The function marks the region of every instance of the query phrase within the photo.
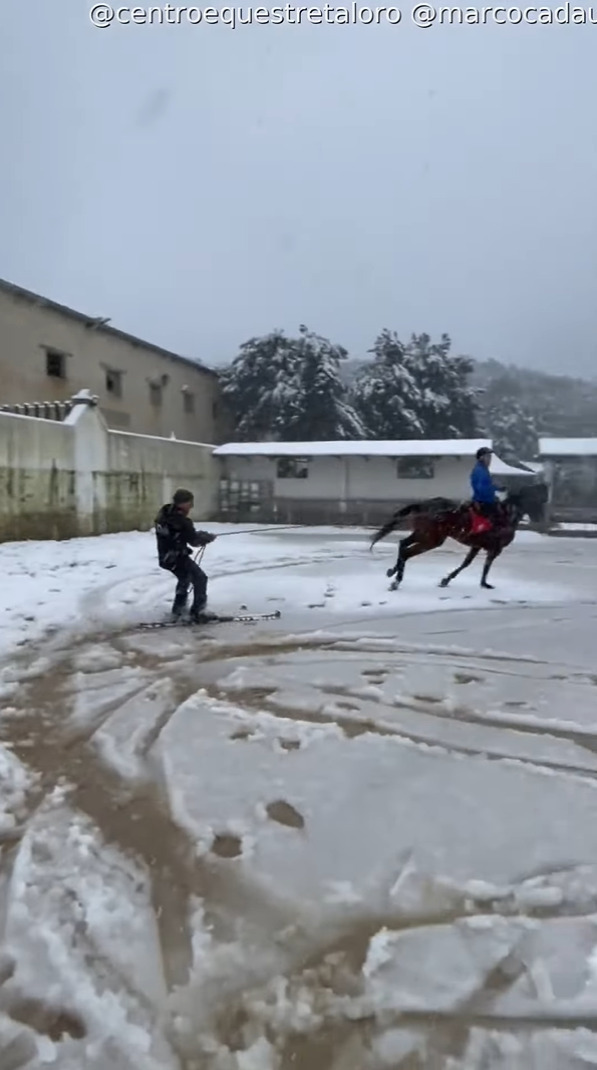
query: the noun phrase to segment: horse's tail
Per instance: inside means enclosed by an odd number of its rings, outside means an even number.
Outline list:
[[[411,513],[420,511],[420,507],[419,503],[412,503],[395,511],[389,520],[376,532],[371,541],[370,546],[370,551],[380,541],[384,539],[395,530],[399,525],[400,520],[410,515]]]

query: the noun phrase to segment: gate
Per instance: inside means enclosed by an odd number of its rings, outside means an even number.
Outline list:
[[[253,522],[257,523],[266,522],[275,522],[273,502],[273,484],[268,481],[221,479],[219,489],[219,519],[224,522]]]

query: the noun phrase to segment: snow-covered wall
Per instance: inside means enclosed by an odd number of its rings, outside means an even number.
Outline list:
[[[0,541],[24,539],[65,538],[150,527],[158,508],[170,497],[177,486],[187,486],[196,496],[196,519],[210,519],[217,514],[219,470],[210,445],[144,436],[108,430],[100,412],[83,391],[64,423],[0,412]]]
[[[74,452],[75,446],[74,435],[63,423],[30,417],[0,413],[0,541],[22,538],[66,538],[76,530],[76,497]]]

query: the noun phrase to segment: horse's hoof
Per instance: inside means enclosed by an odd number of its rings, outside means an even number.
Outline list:
[[[387,578],[391,578],[394,574],[394,570],[393,568],[389,568],[388,570],[387,568],[386,574]]]
[[[481,587],[485,589],[494,590],[495,588],[494,586],[490,584],[485,582],[486,583],[481,583]]]
[[[445,578],[440,581],[439,586],[441,588],[445,588],[449,585],[449,580]]]
[[[398,583],[394,582],[389,587],[389,591],[396,591],[398,588]]]

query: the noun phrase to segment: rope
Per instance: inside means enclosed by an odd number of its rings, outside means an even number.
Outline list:
[[[224,532],[217,536],[218,540],[223,537],[244,534],[252,534],[265,532],[286,530],[299,528],[305,525],[287,525],[285,526],[275,525],[273,526],[264,528],[246,529],[235,531]]]
[[[275,531],[295,529],[303,526],[301,525],[290,525],[282,526],[277,525],[267,528],[245,529],[238,531],[231,531],[222,533],[217,536],[218,539],[227,536],[258,533],[265,531]],[[201,562],[206,546],[201,546],[194,556],[194,560],[198,565]]]

